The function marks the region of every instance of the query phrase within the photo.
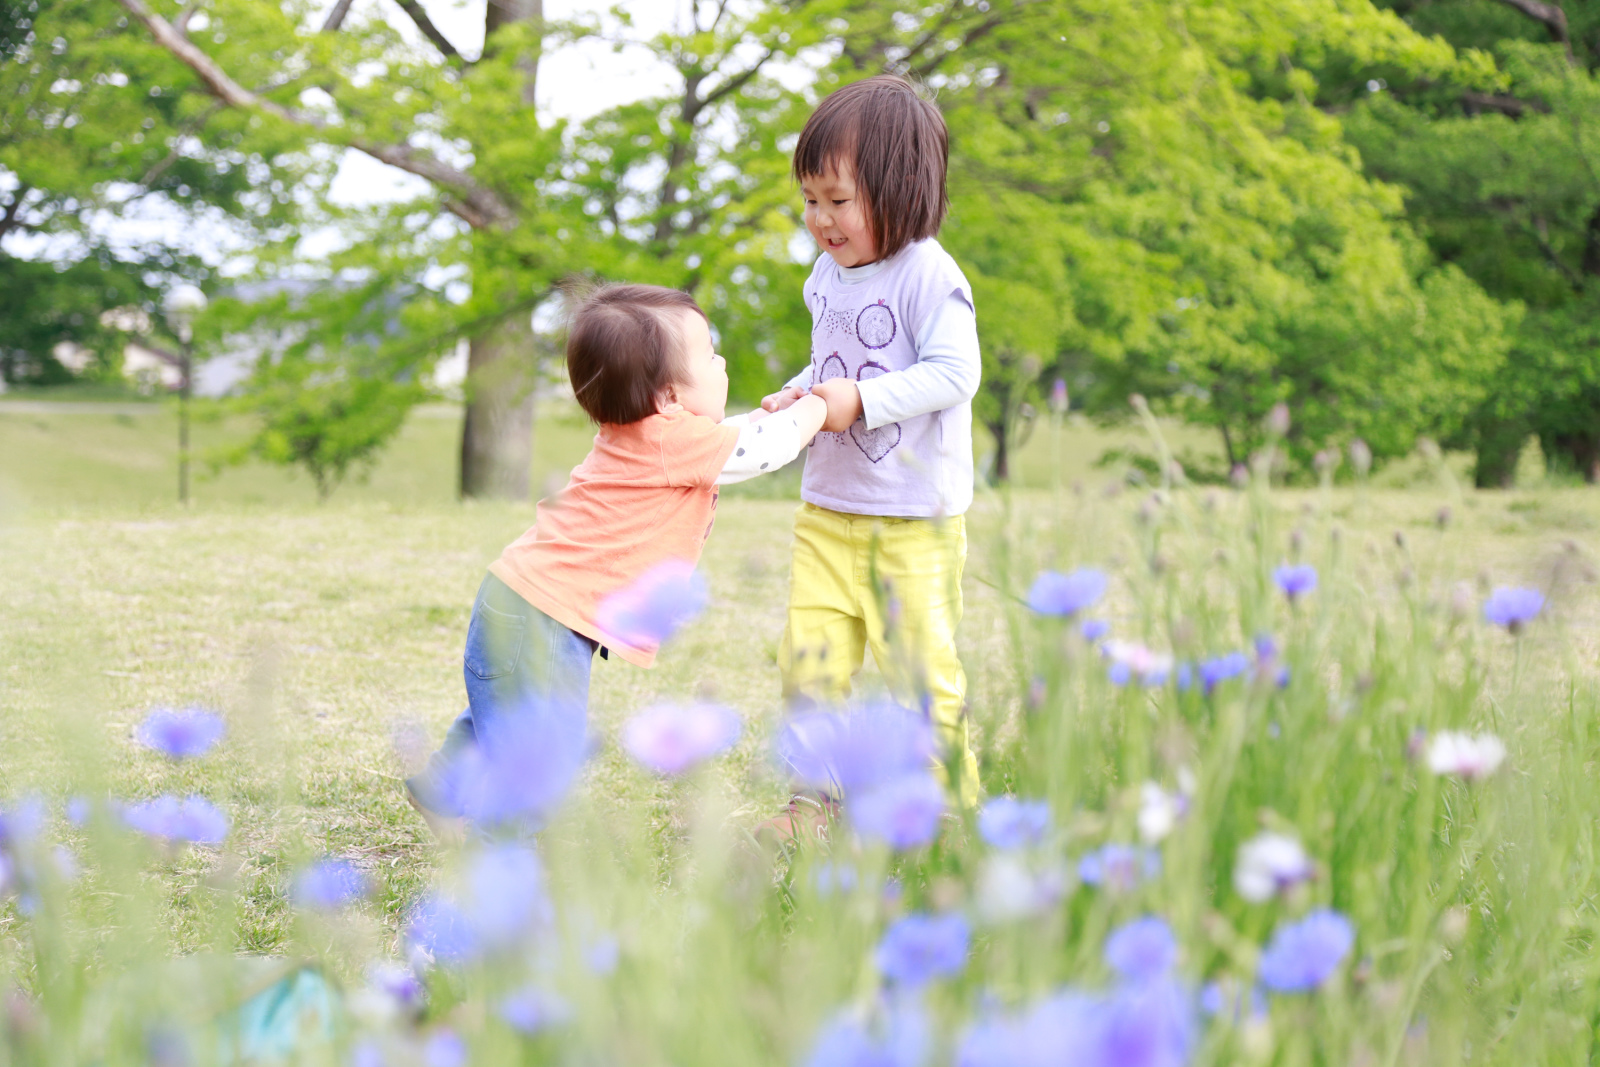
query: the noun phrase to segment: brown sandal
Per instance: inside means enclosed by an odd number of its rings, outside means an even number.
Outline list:
[[[805,794],[795,794],[779,814],[762,823],[755,833],[757,840],[780,846],[805,841],[828,842],[830,824],[841,815],[839,803],[829,799]]]

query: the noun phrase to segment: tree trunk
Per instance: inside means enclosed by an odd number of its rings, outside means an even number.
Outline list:
[[[470,340],[465,412],[460,453],[460,492],[462,497],[528,500],[534,417],[534,356],[532,330],[526,314],[518,312]],[[485,53],[492,51],[495,32],[507,24],[524,21],[543,23],[543,0],[490,0],[485,9]],[[522,98],[527,107],[533,108],[539,54],[534,50],[516,61],[524,76]]]
[[[992,422],[986,423],[994,438],[996,447],[993,471],[994,484],[1003,484],[1009,482],[1009,451],[1010,437],[1003,419],[998,423]]]
[[[470,341],[466,390],[467,397],[460,456],[460,492],[463,497],[528,500],[534,418],[534,350],[531,324],[526,316],[518,314],[501,321]]]

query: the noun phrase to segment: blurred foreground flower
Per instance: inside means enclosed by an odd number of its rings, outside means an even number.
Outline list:
[[[841,1013],[822,1028],[804,1067],[919,1067],[927,1062],[931,1045],[927,1020],[919,1007],[908,999],[888,1005],[873,1025],[852,1013]]]
[[[596,622],[601,630],[632,646],[650,648],[658,646],[703,610],[708,602],[708,591],[704,580],[689,561],[673,558],[656,565],[627,587],[609,595],[599,605]]]
[[[888,928],[876,949],[875,960],[880,973],[899,986],[912,989],[918,988],[936,979],[955,975],[965,967],[970,940],[970,927],[960,914],[952,913],[939,916],[916,914],[899,919]]]
[[[1142,644],[1111,639],[1104,644],[1103,653],[1112,663],[1109,673],[1110,680],[1117,685],[1126,685],[1135,675],[1143,685],[1152,687],[1164,684],[1173,669],[1174,661],[1172,655],[1154,652]]]
[[[1511,634],[1520,634],[1525,624],[1538,616],[1544,605],[1544,597],[1539,591],[1527,588],[1517,588],[1500,586],[1494,589],[1484,603],[1483,611],[1485,619],[1490,623],[1505,627]]]
[[[899,852],[932,843],[937,834],[947,804],[943,788],[928,770],[911,772],[871,788],[853,793],[847,799],[845,810],[851,824],[864,839],[884,842]]]
[[[1110,935],[1104,948],[1104,957],[1109,966],[1123,978],[1136,981],[1144,981],[1163,976],[1176,966],[1178,951],[1177,941],[1166,921],[1157,917],[1146,917],[1124,925]]]
[[[1248,1018],[1252,1020],[1264,1018],[1268,1013],[1268,1006],[1260,987],[1252,985],[1247,988],[1230,979],[1208,982],[1201,990],[1199,1001],[1200,1008],[1207,1016],[1220,1016],[1236,1024],[1243,1022]]]
[[[1080,632],[1085,641],[1092,643],[1105,636],[1110,630],[1110,624],[1103,619],[1085,619],[1080,626]]]
[[[1258,968],[1259,979],[1267,989],[1278,992],[1301,992],[1315,989],[1328,980],[1354,946],[1354,930],[1348,919],[1337,911],[1318,909],[1297,922],[1279,927],[1260,957]]]
[[[1067,882],[1064,869],[1053,863],[1031,865],[1027,855],[1016,852],[1006,852],[987,857],[979,871],[976,898],[979,912],[987,922],[1005,922],[1045,913],[1056,906],[1064,896]]]
[[[846,713],[812,713],[791,718],[775,741],[779,760],[794,777],[809,787],[824,790],[852,790],[872,787],[930,766],[935,750],[934,734],[925,716],[883,701]]]
[[[474,823],[490,827],[516,822],[536,828],[542,825],[565,798],[587,756],[589,744],[584,709],[553,701],[517,709],[476,726],[480,743],[462,753],[449,768],[441,787],[447,802]]]
[[[1243,652],[1232,652],[1219,657],[1215,657],[1202,662],[1198,669],[1203,692],[1209,696],[1221,682],[1240,676],[1248,672],[1251,666],[1249,658]]]
[[[366,896],[371,890],[371,883],[365,874],[348,861],[336,859],[322,859],[301,872],[295,880],[290,896],[299,906],[322,910],[334,910],[353,900]]]
[[[469,1059],[467,1046],[460,1036],[450,1029],[440,1029],[429,1035],[424,1044],[423,1051],[423,1060],[427,1067],[465,1067]]]
[[[212,845],[219,844],[226,838],[229,828],[228,817],[202,796],[193,795],[183,800],[169,794],[126,807],[122,812],[123,819],[130,827],[150,836],[168,840]]]
[[[1175,827],[1178,820],[1187,812],[1189,801],[1186,795],[1169,793],[1156,783],[1148,781],[1141,785],[1140,806],[1137,822],[1141,840],[1147,845],[1154,845],[1167,837]]]
[[[183,709],[157,708],[151,711],[138,728],[136,734],[138,740],[147,747],[161,752],[175,759],[198,757],[214,746],[223,736],[226,730],[225,723],[218,715],[197,707]]]
[[[1259,903],[1314,877],[1315,868],[1300,842],[1294,836],[1264,831],[1240,846],[1234,869],[1234,885],[1240,896],[1249,901]]]
[[[1456,776],[1468,781],[1476,781],[1491,775],[1502,763],[1507,753],[1504,743],[1493,734],[1469,735],[1462,732],[1442,731],[1429,741],[1427,747],[1427,760],[1429,768],[1436,774]]]
[[[1130,891],[1146,880],[1156,877],[1160,873],[1161,865],[1160,854],[1153,849],[1113,843],[1084,855],[1078,863],[1078,876],[1083,883],[1121,892]]]
[[[544,886],[543,870],[537,855],[529,848],[514,844],[497,844],[470,857],[453,892],[437,892],[424,899],[413,912],[405,926],[405,939],[416,963],[438,962],[457,963],[491,953],[513,951],[532,930],[548,925],[552,914]]]
[[[1273,580],[1292,602],[1316,589],[1318,584],[1318,574],[1314,566],[1307,564],[1281,565],[1273,571]]]
[[[1072,616],[1092,606],[1101,599],[1107,589],[1107,578],[1103,572],[1092,568],[1081,568],[1068,574],[1051,571],[1040,572],[1031,586],[1027,598],[1028,607],[1041,614],[1056,616]]]
[[[732,746],[742,733],[742,722],[738,714],[729,708],[711,704],[678,705],[664,704],[652,707],[632,717],[624,726],[622,739],[624,747],[637,762],[658,774],[678,775]]]
[[[1024,801],[1011,796],[1000,796],[988,800],[978,813],[978,830],[983,840],[995,848],[1010,849],[1029,847],[1039,844],[1049,832],[1052,819],[1048,801]]]
[[[549,1028],[563,1024],[571,1018],[572,1012],[570,1005],[560,997],[539,988],[530,986],[517,991],[501,1000],[498,1010],[501,1018],[520,1033],[531,1036]]]

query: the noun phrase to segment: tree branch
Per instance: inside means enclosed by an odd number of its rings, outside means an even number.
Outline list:
[[[446,202],[446,207],[476,229],[507,225],[515,220],[515,210],[493,191],[477,183],[468,174],[410,146],[375,143],[353,137],[343,143],[374,158],[458,193],[458,199]],[[244,110],[262,111],[294,124],[325,132],[331,128],[322,117],[282,106],[239,85],[207,55],[182,36],[142,0],[119,0],[123,7],[144,23],[158,43],[195,71],[210,93],[225,104]]]
[[[776,49],[769,48],[766,53],[749,68],[725,81],[701,100],[697,111],[716,102],[726,96],[740,89],[758,74],[761,69],[776,53]]]
[[[19,225],[18,218],[24,199],[32,190],[32,186],[22,182],[13,193],[10,203],[6,206],[3,216],[0,216],[0,238]]]
[[[1563,9],[1559,4],[1547,2],[1543,0],[1499,0],[1503,3],[1515,9],[1526,16],[1540,22],[1546,26],[1552,38],[1564,46],[1569,60],[1574,58],[1568,32],[1568,23]]]
[[[193,16],[199,10],[199,3],[195,0],[191,0],[183,9],[174,21],[173,27],[178,34],[186,37],[188,32],[188,25]]]
[[[1461,101],[1470,114],[1491,111],[1506,115],[1514,119],[1520,118],[1528,110],[1549,114],[1550,108],[1548,103],[1536,100],[1529,101],[1508,95],[1485,93],[1470,90],[1462,94]]]
[[[417,27],[434,45],[447,60],[466,65],[466,61],[455,47],[432,22],[418,0],[396,0],[397,4],[410,18]]]
[[[319,32],[326,33],[332,33],[339,30],[353,3],[353,0],[338,0],[328,14]]]

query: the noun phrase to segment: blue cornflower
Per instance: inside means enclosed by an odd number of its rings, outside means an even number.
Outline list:
[[[1002,849],[1015,849],[1039,844],[1050,830],[1051,812],[1047,801],[1026,801],[1010,796],[1000,796],[987,801],[978,813],[978,830],[984,841],[994,847]]]
[[[219,844],[226,838],[229,828],[228,817],[203,797],[191,796],[182,800],[170,794],[124,808],[123,819],[132,828],[153,837],[211,845]]]
[[[468,1049],[462,1038],[450,1029],[440,1029],[429,1035],[424,1044],[423,1056],[426,1067],[466,1067],[468,1060]]]
[[[1057,1064],[1081,1064],[1101,1067],[1101,1061],[1093,1058],[1104,1000],[1091,994],[1068,989],[1039,1002],[1025,1013],[992,1017],[969,1027],[959,1042],[955,1059],[956,1067],[1053,1067]]]
[[[1028,607],[1040,614],[1058,616],[1071,616],[1091,607],[1103,597],[1108,583],[1105,573],[1093,568],[1081,568],[1068,574],[1051,571],[1040,572],[1031,586],[1027,598]]]
[[[706,583],[689,561],[674,558],[666,560],[652,568],[631,585],[606,597],[597,608],[597,624],[602,631],[625,645],[653,649],[701,612],[709,601]]]
[[[1165,976],[1176,965],[1178,950],[1177,942],[1168,924],[1159,917],[1147,917],[1124,924],[1111,934],[1104,947],[1104,956],[1108,964],[1123,978],[1132,981],[1146,981]]]
[[[879,971],[888,979],[905,988],[918,988],[938,978],[953,976],[965,967],[970,940],[970,927],[961,914],[951,913],[940,916],[915,914],[899,919],[889,927],[876,949],[875,960]]]
[[[840,1013],[821,1029],[804,1067],[920,1067],[927,1062],[931,1045],[927,1021],[920,1008],[914,1002],[902,1001],[890,1005],[872,1025],[849,1013]]]
[[[455,902],[437,893],[424,898],[412,911],[405,927],[405,938],[415,964],[419,967],[430,962],[454,963],[466,960],[478,953],[479,941],[468,917]]]
[[[1193,666],[1186,661],[1177,665],[1174,681],[1179,692],[1187,692],[1193,686]]]
[[[1142,882],[1158,875],[1161,868],[1160,855],[1157,850],[1113,843],[1081,856],[1078,867],[1079,878],[1083,883],[1118,891],[1131,891]]]
[[[1209,695],[1220,682],[1245,674],[1250,668],[1250,661],[1243,652],[1232,652],[1225,655],[1206,660],[1200,664],[1199,671],[1203,691]]]
[[[1110,630],[1110,625],[1107,621],[1099,619],[1085,619],[1081,625],[1080,632],[1085,641],[1093,642],[1105,636]]]
[[[0,811],[0,846],[13,851],[26,850],[33,846],[43,831],[47,816],[46,806],[41,798],[31,795],[18,800],[13,806]]]
[[[813,882],[819,895],[825,897],[838,893],[845,894],[852,892],[859,883],[859,877],[854,867],[847,864],[828,861],[818,865],[813,874]]]
[[[1538,616],[1544,606],[1544,596],[1535,589],[1506,587],[1496,587],[1485,602],[1483,609],[1485,619],[1490,623],[1504,627],[1513,634],[1519,634],[1526,623]]]
[[[473,857],[466,867],[462,903],[477,934],[484,944],[491,946],[503,945],[550,919],[550,906],[545,894],[542,867],[537,856],[530,848],[510,843],[489,847]]]
[[[502,999],[498,1007],[498,1013],[507,1024],[522,1033],[530,1036],[565,1022],[572,1016],[571,1007],[562,998],[536,987],[529,986],[517,991]]]
[[[215,713],[196,707],[189,707],[181,710],[161,707],[152,710],[137,729],[136,736],[142,744],[176,759],[196,757],[204,754],[222,738],[226,730],[224,721]]]
[[[866,790],[851,794],[845,807],[852,825],[864,839],[882,841],[898,852],[929,844],[937,835],[941,818],[946,806],[944,790],[925,767]]]
[[[93,812],[93,804],[87,797],[75,796],[68,799],[65,808],[65,813],[68,820],[75,827],[82,827],[86,825]]]
[[[1298,564],[1294,565],[1281,565],[1273,571],[1273,580],[1292,602],[1316,589],[1318,582],[1318,575],[1315,567],[1309,564]]]
[[[464,751],[451,765],[441,785],[447,802],[477,825],[490,826],[516,822],[536,828],[544,823],[567,795],[590,750],[583,707],[552,701],[509,710],[478,726],[478,744]]]
[[[1092,1054],[1081,1061],[1101,1067],[1180,1067],[1188,1062],[1196,1041],[1196,1024],[1193,998],[1183,985],[1168,976],[1145,981],[1121,983],[1104,1002],[1096,1014]]]
[[[658,774],[678,775],[732,746],[742,733],[742,720],[734,710],[714,704],[675,705],[663,704],[645,710],[629,720],[623,728],[622,745],[637,762]]]
[[[1125,687],[1131,679],[1131,669],[1127,663],[1119,660],[1111,663],[1108,669],[1108,679],[1115,687]]]
[[[420,1007],[424,992],[422,984],[410,967],[384,963],[371,965],[367,973],[367,980],[370,987],[390,999],[402,1010],[410,1011]]]
[[[873,787],[929,766],[936,748],[931,726],[926,716],[886,702],[870,704],[847,713],[812,713],[791,718],[776,740],[778,758],[795,778],[812,788],[827,790],[853,790]]]
[[[1337,911],[1318,909],[1297,922],[1278,928],[1259,959],[1258,976],[1264,987],[1277,992],[1298,992],[1311,990],[1323,984],[1352,949],[1354,942],[1354,930],[1348,919]]]
[[[592,973],[602,976],[608,975],[614,972],[620,959],[620,945],[616,937],[605,934],[591,940],[584,948],[583,953],[584,963]]]
[[[336,859],[323,859],[302,871],[296,879],[291,894],[292,899],[301,906],[322,910],[336,909],[353,900],[368,895],[372,885],[365,874],[348,861]]]

